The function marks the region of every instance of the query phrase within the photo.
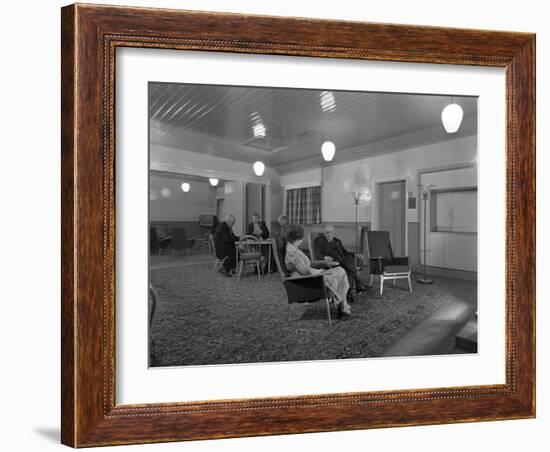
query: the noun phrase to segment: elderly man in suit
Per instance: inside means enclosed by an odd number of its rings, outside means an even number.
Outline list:
[[[236,266],[236,248],[235,244],[240,238],[234,234],[232,228],[236,220],[234,215],[230,214],[226,216],[224,221],[219,223],[214,236],[214,243],[217,257],[224,260],[223,266],[219,270],[225,277],[232,277],[232,271]]]
[[[270,233],[264,220],[260,220],[260,216],[258,213],[254,213],[251,218],[252,222],[248,224],[247,231],[247,235],[251,235],[256,237],[261,240],[265,240],[270,237]],[[262,270],[265,275],[267,269],[267,265],[269,257],[269,249],[270,245],[262,245],[261,249],[262,259]],[[271,268],[275,270],[275,264],[272,256],[272,263]]]
[[[260,220],[260,214],[254,213],[251,218],[252,222],[248,224],[247,231],[247,235],[252,235],[257,237],[260,239],[269,239],[270,233],[266,225],[265,221]]]
[[[366,285],[361,281],[357,272],[355,260],[356,254],[353,252],[347,250],[339,239],[334,236],[334,227],[328,224],[324,229],[323,234],[318,236],[315,240],[314,244],[316,256],[319,256],[328,261],[334,261],[339,263],[341,267],[343,267],[347,274],[350,285],[354,283],[356,292],[358,294],[366,290]]]

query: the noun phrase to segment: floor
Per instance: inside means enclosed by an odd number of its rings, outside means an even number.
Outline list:
[[[471,352],[456,346],[455,336],[475,313],[477,305],[477,286],[475,282],[446,278],[434,278],[434,285],[421,287],[415,280],[413,284],[421,290],[426,288],[436,294],[446,294],[452,301],[443,305],[407,331],[402,337],[392,341],[393,345],[386,350],[381,356],[405,356],[439,354],[458,354]],[[189,254],[185,253],[165,255],[155,255],[150,258],[151,270],[158,274],[162,274],[166,271],[179,273],[179,267],[184,273],[193,269],[185,270],[186,267],[198,265],[208,271],[213,262],[213,256],[206,250],[194,250]],[[379,282],[376,278],[374,284],[376,289],[371,292],[367,298],[375,302],[374,293],[378,294]],[[387,288],[384,292],[384,298],[391,294],[391,283],[386,283]],[[364,281],[368,281],[368,273],[364,270],[362,277]],[[278,275],[273,274],[270,278],[278,279]],[[378,315],[388,315],[379,310]],[[190,340],[182,338],[183,343]]]

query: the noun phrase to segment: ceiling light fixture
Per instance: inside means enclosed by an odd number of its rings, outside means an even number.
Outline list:
[[[320,102],[321,108],[323,112],[331,111],[335,110],[335,99],[333,93],[329,91],[322,91],[320,94]]]
[[[322,144],[321,148],[322,154],[325,161],[332,161],[333,157],[334,157],[336,148],[335,147],[334,143],[330,141],[326,141]]]
[[[451,101],[451,104],[448,105],[442,110],[441,117],[443,125],[447,133],[451,134],[456,132],[459,130],[463,117],[463,110],[461,106]]]
[[[189,192],[190,188],[190,184],[185,182],[181,184],[181,187],[182,191],[186,193]]]
[[[255,112],[250,115],[252,122],[252,130],[255,138],[265,138],[266,134],[266,128],[258,112]]]
[[[260,161],[256,161],[253,165],[253,167],[254,171],[257,176],[262,176],[264,172],[265,168],[265,165]]]
[[[211,186],[216,187],[218,185],[219,181],[218,179],[214,178],[209,178],[209,182]]]

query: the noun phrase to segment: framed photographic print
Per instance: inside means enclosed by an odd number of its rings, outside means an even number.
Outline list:
[[[62,8],[62,443],[77,447],[524,418],[535,417],[535,38],[533,34],[75,4]]]

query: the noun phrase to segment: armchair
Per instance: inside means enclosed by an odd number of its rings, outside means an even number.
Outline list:
[[[290,321],[292,303],[310,303],[320,301],[325,301],[329,328],[332,324],[330,306],[333,302],[332,295],[325,285],[323,276],[321,274],[313,275],[291,276],[287,270],[282,259],[281,244],[280,240],[274,240],[272,243],[274,257],[277,269],[280,275],[287,295],[288,305],[288,311],[287,320]]]
[[[172,240],[172,251],[187,250],[187,253],[190,254],[190,249],[194,246],[196,241],[195,238],[189,239],[187,237],[186,230],[183,228],[173,228],[171,232]]]
[[[383,288],[384,280],[392,279],[394,288],[397,279],[407,279],[410,292],[412,292],[410,277],[411,272],[409,266],[408,257],[395,257],[392,250],[389,231],[367,231],[367,244],[369,255],[370,285],[372,285],[374,275],[380,275],[380,294],[383,294]]]

